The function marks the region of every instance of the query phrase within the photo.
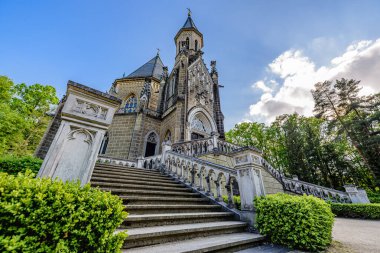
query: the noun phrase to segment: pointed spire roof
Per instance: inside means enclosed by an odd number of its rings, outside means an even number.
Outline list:
[[[189,15],[183,27],[181,28],[194,28],[194,29],[198,30],[196,26],[195,25],[194,21],[192,20],[191,15]]]
[[[157,55],[146,63],[130,74],[125,78],[136,78],[153,77],[159,80],[161,79],[163,73],[163,69],[164,65],[158,54]]]
[[[174,39],[175,43],[179,35],[184,31],[193,31],[199,35],[202,39],[201,43],[203,48],[203,36],[201,32],[199,31],[194,22],[191,16],[191,11],[188,9],[189,10],[188,15],[188,16],[185,23],[182,28],[178,31]]]

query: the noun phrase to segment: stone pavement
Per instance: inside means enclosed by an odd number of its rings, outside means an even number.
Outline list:
[[[333,240],[338,241],[344,245],[350,246],[354,252],[361,253],[380,253],[380,220],[370,220],[356,219],[336,218],[335,221],[333,231]]]

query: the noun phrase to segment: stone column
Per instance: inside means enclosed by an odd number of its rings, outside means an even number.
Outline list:
[[[211,134],[213,145],[213,151],[217,151],[218,149],[218,140],[219,134],[216,132],[211,132]]]
[[[89,182],[104,135],[112,121],[114,114],[121,104],[121,100],[108,94],[104,93],[74,82],[69,81],[67,86],[66,99],[61,112],[61,124],[50,146],[37,177],[44,177],[59,178],[65,181],[79,180],[83,185]]]
[[[261,175],[261,171],[260,158],[254,150],[248,148],[235,154],[233,157],[238,176],[237,177],[238,182],[241,201],[241,209],[242,219],[248,223],[253,226],[255,222],[256,218],[255,210],[253,201],[255,197],[265,195],[264,188]]]

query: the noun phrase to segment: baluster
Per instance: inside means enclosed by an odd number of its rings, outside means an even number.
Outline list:
[[[209,175],[205,177],[207,185],[206,194],[207,196],[211,196],[211,188],[210,179],[210,175]]]

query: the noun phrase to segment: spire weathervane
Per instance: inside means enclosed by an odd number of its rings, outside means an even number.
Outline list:
[[[191,12],[190,8],[187,8],[188,12],[188,16],[190,17],[192,13]]]
[[[157,56],[159,56],[160,50],[161,49],[157,48]]]

